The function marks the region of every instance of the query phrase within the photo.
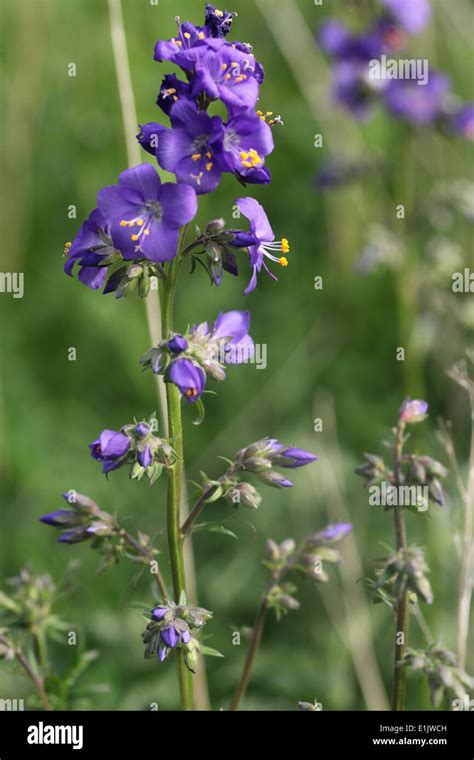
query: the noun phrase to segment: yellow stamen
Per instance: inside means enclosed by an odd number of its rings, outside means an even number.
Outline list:
[[[183,36],[187,39],[190,39],[191,38],[191,34],[186,32]]]
[[[213,163],[211,162],[210,162],[206,164],[206,169],[208,172],[211,171],[212,167],[213,167]]]
[[[144,233],[147,237],[150,234],[150,230],[148,228],[144,230]]]
[[[285,257],[281,257],[278,262],[281,266],[285,267],[288,266],[288,262],[286,258]]]
[[[139,237],[137,234],[133,234],[131,237],[131,240],[134,241],[138,240],[138,236]]]
[[[231,79],[231,75],[230,74],[226,74],[225,77],[226,81],[227,80]]]
[[[251,168],[262,163],[262,159],[259,155],[255,149],[250,149],[248,152],[244,151],[240,151],[241,164],[246,168]]]
[[[143,219],[137,219],[136,223],[138,226],[142,226],[144,223]]]
[[[128,222],[125,220],[121,220],[120,222],[120,226],[124,227],[128,225]]]
[[[206,37],[205,36],[203,32],[199,32],[198,37],[201,41],[202,40]]]
[[[221,68],[224,72],[227,68],[227,64],[223,63],[221,67]]]
[[[201,159],[202,155],[201,153],[196,153],[191,156],[191,157],[193,161],[197,161]]]
[[[288,240],[285,238],[282,239],[281,248],[282,252],[285,253],[285,254],[290,252],[290,248]]]

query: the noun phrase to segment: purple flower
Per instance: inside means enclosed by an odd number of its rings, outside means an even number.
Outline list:
[[[417,423],[422,421],[427,417],[428,403],[423,400],[414,400],[406,399],[400,408],[399,417],[400,422],[407,424]]]
[[[271,128],[265,121],[263,115],[258,115],[251,108],[233,115],[224,127],[224,134],[222,144],[221,161],[224,170],[235,173],[246,182],[266,184],[270,181],[269,171],[264,168],[264,157],[273,151],[274,145]]]
[[[143,125],[139,125],[140,131],[136,136],[137,139],[140,144],[146,151],[154,156],[156,155],[156,150],[158,146],[160,134],[166,130],[166,127],[156,122],[150,122]]]
[[[63,532],[59,537],[58,541],[62,543],[73,544],[77,543],[82,542],[92,537],[92,533],[88,532],[88,528],[82,526],[68,531]]]
[[[164,77],[157,99],[157,104],[165,114],[170,115],[171,109],[175,103],[182,99],[187,100],[191,99],[189,84],[178,79],[175,74],[169,74]]]
[[[145,163],[120,173],[118,185],[107,187],[100,191],[98,197],[99,210],[111,221],[112,236],[117,243],[125,258],[134,258],[141,256],[156,262],[162,262],[173,258],[176,254],[180,227],[193,219],[197,210],[197,199],[194,190],[187,185],[166,183],[162,185],[157,172],[151,165]]]
[[[165,616],[169,609],[168,607],[164,606],[156,606],[152,611],[152,616],[154,620],[161,621]]]
[[[139,423],[135,428],[135,433],[138,437],[142,438],[146,436],[150,431],[150,427],[145,423]]]
[[[474,103],[467,103],[458,110],[451,120],[451,125],[456,133],[461,135],[470,141],[474,141]]]
[[[167,376],[168,381],[173,382],[178,388],[183,397],[190,403],[195,403],[202,393],[204,389],[206,381],[205,373],[202,368],[198,366],[189,359],[181,359],[179,358],[172,363]]]
[[[168,347],[171,352],[178,354],[183,352],[188,348],[188,343],[185,337],[181,335],[177,334],[167,342]]]
[[[342,23],[335,19],[330,19],[321,25],[318,35],[318,40],[321,47],[326,53],[337,60],[341,60],[357,62],[367,62],[372,59],[379,57],[382,51],[381,37],[376,28],[370,30],[362,34],[351,34]]]
[[[216,51],[211,50],[197,60],[194,77],[191,82],[191,92],[196,98],[202,91],[212,100],[221,99],[227,106],[237,108],[253,108],[258,100],[260,71],[253,55],[245,53],[229,45],[225,44]]]
[[[328,526],[321,531],[312,535],[308,542],[314,547],[320,545],[324,545],[337,543],[344,539],[352,529],[352,523],[336,523]]]
[[[250,312],[234,311],[224,312],[219,314],[215,322],[209,338],[211,342],[224,342],[225,363],[234,364],[244,363],[252,357],[254,352],[254,343],[248,332],[250,325]]]
[[[249,197],[236,199],[236,204],[239,209],[250,222],[250,233],[238,233],[234,238],[231,244],[237,247],[248,247],[250,262],[253,271],[251,279],[244,292],[247,294],[256,288],[257,281],[257,275],[263,267],[273,279],[277,279],[269,270],[265,262],[265,258],[278,263],[282,266],[287,266],[288,262],[285,256],[274,255],[280,253],[285,254],[289,252],[289,246],[286,237],[279,241],[275,241],[275,236],[263,207],[255,199]]]
[[[131,446],[130,438],[124,433],[106,429],[100,434],[99,438],[92,442],[89,446],[93,458],[103,463],[103,472],[107,473],[119,467],[122,463]]]
[[[297,448],[288,448],[281,451],[278,456],[279,459],[278,464],[281,466],[291,468],[297,468],[305,465],[317,460],[319,458],[307,451]],[[279,461],[281,457],[283,461]],[[284,460],[288,460],[285,464]]]
[[[374,98],[374,93],[370,88],[367,81],[367,64],[356,61],[344,60],[334,65],[332,71],[332,94],[336,103],[347,108],[356,119],[365,119],[369,115]]]
[[[81,525],[83,521],[83,516],[79,513],[72,510],[58,510],[39,517],[40,521],[50,526],[57,527],[71,527]]]
[[[176,647],[179,641],[179,634],[174,626],[171,625],[167,628],[161,630],[161,638],[167,647],[172,648]]]
[[[399,79],[390,81],[384,91],[383,98],[386,107],[395,117],[405,119],[417,125],[427,125],[436,120],[442,113],[444,100],[449,88],[449,80],[447,76],[438,72],[431,72],[427,84],[418,84],[418,80]]]
[[[165,169],[175,173],[178,181],[194,187],[197,193],[202,194],[213,191],[219,183],[222,172],[220,165],[217,161],[215,155],[216,150],[222,142],[223,130],[222,120],[217,116],[211,117],[205,112],[198,111],[196,105],[184,100],[179,102],[171,110],[171,120],[172,128],[164,130],[160,135],[156,156],[161,166]]]
[[[169,61],[179,66],[185,71],[193,71],[194,65],[199,56],[205,53],[208,49],[208,40],[210,33],[208,28],[196,27],[189,22],[185,22],[181,25],[177,17],[178,34],[167,41],[158,41],[155,46],[154,59],[160,62]]]
[[[233,20],[238,13],[219,10],[213,5],[207,2],[205,9],[205,25],[209,30],[212,37],[219,38],[225,37],[230,31]]]
[[[101,261],[107,256],[111,254],[114,250],[109,234],[109,226],[107,221],[99,210],[95,209],[81,227],[77,235],[72,243],[67,243],[65,251],[68,257],[64,270],[68,275],[72,276],[74,266],[77,262],[80,268],[78,279],[92,289],[100,289],[104,283],[108,268],[100,266]]]
[[[150,446],[146,445],[143,450],[137,449],[137,459],[139,463],[142,467],[146,469],[152,462],[153,458]]]
[[[421,32],[429,22],[431,17],[431,7],[428,0],[381,0],[382,4],[396,22],[400,24],[409,34],[415,35]]]

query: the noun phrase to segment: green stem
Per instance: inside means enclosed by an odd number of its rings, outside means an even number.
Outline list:
[[[35,656],[44,677],[47,673],[49,667],[48,662],[48,658],[46,642],[43,629],[39,626],[31,629]]]
[[[405,707],[406,679],[406,669],[399,666],[406,653],[408,644],[409,616],[409,599],[406,590],[396,602],[395,652],[394,657],[392,697],[392,711],[403,711]],[[404,431],[404,424],[400,422],[397,427],[395,439],[394,454],[394,479],[396,487],[401,485],[401,467]],[[405,550],[407,546],[407,539],[403,508],[399,506],[394,506],[394,521],[397,550]],[[400,642],[400,634],[402,634]]]
[[[245,695],[254,663],[261,641],[268,604],[268,590],[262,597],[259,606],[252,634],[252,638],[247,653],[242,674],[229,706],[229,710],[234,711],[238,709],[241,701]]]
[[[173,383],[167,383],[166,388],[168,416],[169,420],[169,434],[177,455],[176,462],[168,471],[167,520],[167,534],[170,565],[175,601],[178,602],[182,592],[186,593],[186,586],[183,547],[183,538],[180,531],[180,516],[181,492],[183,477],[183,443],[181,409],[181,404],[179,390]],[[187,228],[182,228],[178,248],[178,256],[171,262],[168,272],[168,276],[163,287],[162,316],[162,331],[163,339],[168,339],[173,329],[173,316],[176,285],[181,261],[181,251]],[[177,655],[178,679],[182,708],[186,710],[193,710],[193,693],[192,674],[186,667],[182,651],[178,650]]]

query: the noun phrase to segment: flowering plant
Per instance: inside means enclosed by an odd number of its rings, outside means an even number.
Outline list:
[[[182,420],[183,401],[198,408],[197,424],[204,418],[203,398],[208,378],[225,381],[227,365],[237,365],[249,360],[254,353],[249,311],[233,310],[220,313],[212,324],[205,322],[175,329],[174,307],[179,275],[186,260],[204,265],[212,285],[219,286],[225,271],[237,277],[242,261],[248,260],[251,275],[244,294],[254,290],[263,269],[276,281],[268,262],[287,267],[288,239],[277,241],[263,206],[251,197],[238,197],[234,207],[249,221],[248,229],[228,228],[223,218],[212,220],[190,240],[190,223],[197,217],[199,196],[214,192],[227,173],[242,186],[268,184],[272,177],[265,161],[274,148],[272,128],[282,124],[282,119],[256,109],[265,72],[249,44],[227,40],[235,14],[206,4],[204,26],[176,20],[177,32],[171,39],[156,42],[154,57],[157,62],[169,62],[181,68],[182,77],[165,74],[156,103],[170,123],[152,122],[140,125],[137,141],[156,160],[159,168],[175,175],[175,182],[162,182],[158,168],[146,161],[121,172],[117,183],[98,191],[97,204],[73,241],[66,244],[66,272],[90,288],[120,298],[134,292],[146,299],[159,287],[161,338],[139,360],[165,384],[166,400],[159,421],[155,414],[117,429],[104,429],[89,446],[92,457],[99,462],[105,475],[126,466],[133,480],[146,476],[152,486],[164,470],[167,476],[167,513],[161,519],[166,528],[172,589],[156,559],[157,552],[149,538],[140,532],[136,538],[125,530],[117,517],[99,508],[91,499],[72,490],[64,495],[70,507],[44,515],[41,522],[61,530],[59,541],[71,545],[89,540],[104,556],[100,567],[107,567],[125,556],[149,567],[156,580],[159,599],[146,614],[147,625],[143,635],[146,658],[176,659],[182,709],[194,709],[193,678],[199,667],[199,655],[222,656],[204,643],[203,630],[213,616],[211,612],[188,602],[183,542],[204,525],[195,522],[208,503],[223,499],[234,507],[258,508],[263,498],[246,477],[253,474],[262,484],[285,490],[295,485],[278,468],[295,470],[316,460],[316,455],[268,436],[238,451],[221,476],[212,480],[203,473],[198,498],[187,515],[183,514],[184,454]],[[333,525],[303,540],[298,549],[292,538],[279,545],[269,540],[267,564],[273,579],[261,602],[255,630],[241,679],[230,705],[235,710],[244,696],[267,608],[274,608],[278,614],[296,608],[295,587],[282,580],[290,570],[323,583],[330,579],[322,564],[340,561],[338,552],[332,545],[343,539],[351,529],[349,524]]]

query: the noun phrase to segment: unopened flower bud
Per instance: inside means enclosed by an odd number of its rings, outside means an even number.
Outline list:
[[[293,482],[273,470],[265,470],[257,473],[258,478],[264,483],[273,487],[280,488],[289,488],[294,486]]]
[[[428,405],[426,401],[422,400],[414,400],[406,399],[400,408],[399,417],[400,421],[406,424],[411,424],[418,423],[426,419],[427,415]]]
[[[252,484],[244,482],[240,482],[235,484],[233,488],[227,493],[227,499],[232,506],[236,506],[240,504],[251,509],[257,509],[261,503],[261,496]]]
[[[225,227],[225,221],[223,218],[219,218],[210,221],[207,225],[206,229],[206,233],[210,235],[215,235],[221,232]]]

